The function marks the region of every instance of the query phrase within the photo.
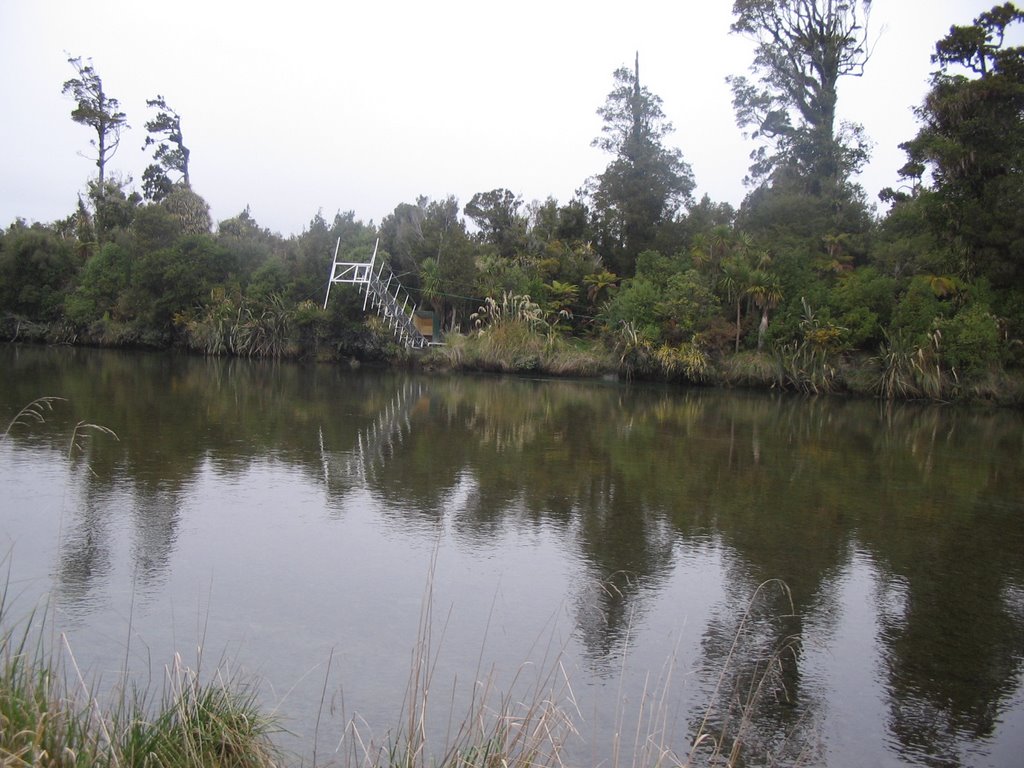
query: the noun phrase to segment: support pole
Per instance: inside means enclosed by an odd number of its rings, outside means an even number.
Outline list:
[[[332,284],[333,284],[336,272],[338,252],[340,247],[340,236],[337,241],[331,268],[331,274],[329,279],[323,308],[326,310]]]
[[[377,253],[377,249],[379,242],[379,237],[376,242],[370,264],[369,271],[371,281],[367,288],[367,292],[364,298],[363,310],[365,313],[368,298],[369,296],[369,290],[372,285],[372,273],[373,265],[375,261]]]

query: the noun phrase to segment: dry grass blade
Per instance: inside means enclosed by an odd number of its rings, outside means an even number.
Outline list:
[[[94,432],[110,436],[119,441],[117,434],[109,428],[101,425],[79,421],[73,429],[69,445],[68,457],[71,458],[76,448],[81,452],[84,452],[84,445],[81,441],[88,437],[90,432]]]
[[[789,587],[781,579],[770,579],[760,584],[750,599],[733,637],[732,643],[722,663],[722,669],[695,736],[685,766],[698,765],[698,753],[708,749],[707,762],[711,765],[735,766],[740,764],[740,755],[744,747],[755,709],[773,685],[781,683],[781,662],[784,655],[794,653],[800,642],[799,637],[791,636],[784,638],[767,659],[755,661],[746,696],[742,696],[738,689],[727,695],[726,702],[736,702],[738,711],[722,700],[723,689],[731,682],[731,674],[744,655],[739,648],[746,634],[748,625],[754,618],[755,607],[770,587],[777,588],[790,611],[775,618],[796,615]],[[716,716],[722,719],[717,728],[712,727],[711,722]]]
[[[45,423],[45,412],[52,412],[54,402],[64,402],[65,398],[54,396],[44,396],[31,401],[18,412],[8,425],[3,434],[5,438],[15,426],[27,426],[30,422]]]

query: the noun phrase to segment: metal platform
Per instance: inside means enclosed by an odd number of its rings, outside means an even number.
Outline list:
[[[363,308],[373,307],[388,325],[399,342],[410,348],[419,349],[427,347],[430,343],[415,325],[414,319],[418,306],[414,301],[410,309],[411,296],[402,286],[383,258],[377,261],[379,238],[375,243],[373,254],[369,262],[338,262],[340,243],[339,237],[335,250],[324,305],[326,310],[332,284],[345,283],[358,285],[364,293]]]

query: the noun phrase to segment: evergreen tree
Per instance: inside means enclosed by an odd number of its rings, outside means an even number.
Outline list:
[[[143,187],[145,195],[148,199],[158,202],[170,194],[176,180],[171,178],[170,173],[178,174],[178,180],[186,189],[190,189],[189,164],[190,150],[184,145],[180,115],[168,105],[161,94],[154,99],[147,100],[147,107],[158,109],[157,116],[146,122],[145,127],[148,132],[143,149],[156,145],[154,152],[154,163],[148,166],[143,173]]]
[[[84,64],[81,57],[69,57],[68,62],[76,70],[78,77],[64,81],[62,93],[72,95],[77,105],[71,113],[73,121],[91,128],[96,133],[96,139],[89,142],[95,147],[98,172],[97,187],[102,194],[106,187],[106,164],[113,156],[119,144],[121,130],[128,127],[125,113],[120,110],[119,102],[105,92],[102,80],[90,62]]]
[[[690,198],[695,184],[690,166],[684,161],[680,149],[664,147],[663,140],[674,129],[662,111],[660,98],[640,84],[638,54],[634,69],[620,68],[614,72],[615,87],[598,113],[604,120],[603,134],[592,143],[615,157],[605,170],[597,177],[593,193],[597,233],[602,255],[609,258],[619,274],[628,275],[634,272],[637,255],[653,245],[660,225],[670,220]]]
[[[971,26],[952,26],[949,34],[937,43],[933,61],[941,67],[932,77],[932,88],[916,113],[923,124],[916,138],[902,145],[909,157],[900,173],[913,181],[917,196],[939,238],[952,246],[960,270],[965,277],[986,276],[998,287],[1020,286],[1024,278],[1024,174],[1024,47],[1004,47],[1007,28],[1024,22],[1024,13],[1008,2],[978,16]],[[958,73],[957,69],[974,73],[974,78]],[[926,188],[923,181],[930,172],[931,184]]]
[[[479,227],[483,240],[494,245],[502,257],[509,258],[525,247],[526,240],[527,220],[519,211],[522,206],[522,200],[507,189],[498,189],[474,194],[469,203],[464,207],[464,213]]]

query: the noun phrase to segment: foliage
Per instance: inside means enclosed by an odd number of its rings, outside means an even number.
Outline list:
[[[116,152],[119,144],[121,131],[128,127],[126,114],[120,111],[120,105],[117,99],[109,96],[105,91],[102,80],[89,59],[85,64],[81,57],[68,57],[68,63],[76,70],[77,76],[64,82],[61,93],[73,96],[77,107],[70,113],[73,120],[92,129],[97,138],[90,141],[96,152],[96,164],[98,171],[98,187],[102,196],[106,179],[106,165]]]
[[[483,296],[500,296],[506,293],[522,295],[540,295],[543,290],[543,279],[538,270],[532,265],[518,261],[513,262],[501,258],[495,254],[483,254],[478,257],[475,265],[476,279],[473,293]]]
[[[615,86],[598,112],[604,121],[601,135],[592,144],[615,156],[605,171],[596,178],[593,199],[598,222],[600,250],[620,274],[632,276],[637,255],[654,245],[658,226],[671,219],[684,203],[689,202],[694,185],[692,172],[679,150],[664,146],[663,140],[674,129],[661,110],[661,99],[640,84],[638,55],[634,69],[620,68],[614,72]]]
[[[936,336],[929,337],[929,344],[919,345],[908,335],[898,330],[892,334],[886,334],[875,362],[881,367],[878,382],[878,394],[885,399],[911,399],[925,397],[936,399],[942,394],[942,373],[935,363],[933,353],[940,337]]]
[[[96,763],[102,754],[100,735],[90,728],[88,707],[73,697],[64,698],[59,670],[51,663],[41,642],[33,639],[27,630],[17,635],[12,627],[0,627],[0,722],[0,761],[5,765],[33,766],[38,765],[88,766]]]
[[[390,258],[390,267],[412,293],[422,292],[426,280],[431,280],[429,297],[425,297],[443,317],[448,317],[445,327],[455,326],[458,313],[469,311],[475,300],[471,298],[471,291],[476,284],[477,272],[472,243],[466,230],[465,222],[460,218],[458,201],[453,197],[434,201],[421,196],[415,205],[402,203],[380,223],[380,248]],[[423,265],[426,259],[432,259],[425,273]]]
[[[70,243],[59,237],[50,229],[37,225],[28,227],[17,223],[0,238],[0,311],[43,321],[52,321],[61,318],[64,293],[72,283],[79,262]]]
[[[172,330],[174,317],[199,305],[216,285],[224,283],[230,270],[227,254],[211,236],[196,235],[183,237],[172,247],[145,253],[132,268],[131,281],[123,295],[122,311],[125,315],[142,321],[146,326],[168,332]]]
[[[691,341],[709,327],[720,310],[720,303],[704,277],[697,270],[691,270],[672,275],[667,279],[660,299],[655,306],[655,315],[661,324],[662,336],[670,342]]]
[[[699,342],[695,341],[673,346],[667,343],[657,344],[629,321],[623,321],[620,325],[614,348],[620,373],[628,379],[649,378],[696,383],[703,383],[711,377],[713,370],[710,358]]]
[[[93,207],[96,240],[101,243],[116,239],[118,235],[130,228],[138,211],[142,198],[136,191],[125,191],[130,181],[111,173],[102,184],[94,179],[88,183],[88,195]]]
[[[176,664],[167,692],[159,708],[151,715],[144,700],[125,698],[103,711],[93,696],[67,681],[61,662],[38,640],[30,639],[31,621],[20,635],[5,626],[0,637],[0,723],[0,761],[6,766],[121,766],[186,765],[213,768],[267,768],[279,764],[280,754],[270,737],[278,729],[273,719],[259,710],[252,692],[242,684],[222,681],[202,684],[195,673]]]
[[[618,328],[626,324],[653,341],[661,336],[657,307],[662,298],[662,293],[657,284],[644,276],[639,276],[623,282],[613,298],[605,304],[601,312],[601,317],[607,328]]]
[[[546,298],[545,307],[548,313],[548,321],[554,329],[562,329],[562,321],[571,321],[574,315],[574,308],[577,308],[579,289],[577,285],[562,282],[558,280],[554,280],[545,287]]]
[[[128,123],[89,61],[69,59],[77,74],[63,88],[77,103],[72,118],[95,131],[99,170],[69,216],[49,225],[16,222],[0,235],[0,322],[8,339],[106,344],[182,345],[208,354],[380,358],[403,353],[366,318],[357,290],[337,290],[322,310],[326,271],[336,245],[345,260],[368,261],[375,245],[418,307],[430,306],[450,337],[504,323],[499,313],[519,314],[505,344],[491,328],[456,344],[510,351],[513,369],[541,366],[556,335],[567,337],[566,354],[591,346],[617,357],[627,375],[686,380],[726,380],[808,390],[836,388],[843,369],[899,339],[937,359],[945,397],[1024,366],[1023,184],[1018,173],[1024,148],[1024,52],[1005,43],[1024,18],[1013,4],[998,5],[937,42],[931,91],[917,112],[922,128],[905,147],[904,186],[882,192],[889,212],[877,217],[850,176],[867,155],[859,128],[836,123],[837,83],[862,72],[870,52],[867,0],[735,0],[733,31],[753,39],[756,48],[749,78],[731,77],[738,121],[761,142],[752,172],[758,182],[737,210],[706,197],[692,205],[693,175],[679,150],[666,146],[672,128],[657,97],[641,84],[639,63],[616,70],[595,145],[612,156],[607,166],[564,204],[552,197],[527,202],[505,186],[478,192],[463,206],[452,196],[401,203],[377,226],[356,220],[354,212],[316,213],[298,236],[284,237],[259,226],[249,208],[213,227],[207,202],[191,188],[180,114],[160,94],[151,100],[145,146],[155,152],[141,184],[148,201],[105,165]],[[535,324],[522,298],[529,296],[544,324]],[[815,329],[806,324],[808,306],[814,306]]]
[[[181,313],[176,316],[176,324],[185,327],[188,345],[208,355],[217,356],[228,354],[253,358],[269,358],[278,359],[295,353],[293,333],[295,329],[297,310],[288,307],[281,296],[275,294],[259,300],[229,296],[220,288],[213,288],[209,301],[201,311],[194,313]],[[307,304],[302,308],[304,324],[317,323],[320,312]]]
[[[883,329],[889,326],[895,300],[897,284],[894,279],[882,274],[875,267],[867,266],[842,275],[833,286],[829,295],[829,303],[835,309],[838,323],[848,330],[843,341],[850,347],[859,348],[876,345],[881,339]]]
[[[944,303],[934,289],[928,276],[917,276],[910,281],[904,293],[898,298],[893,314],[890,328],[901,333],[911,339],[920,342],[930,333],[936,322],[948,312],[948,303]]]
[[[587,299],[593,305],[598,305],[615,293],[618,287],[619,277],[605,269],[603,269],[599,272],[592,273],[582,278],[587,289]]]
[[[835,358],[845,329],[839,328],[816,314],[806,299],[802,299],[803,317],[800,323],[802,338],[778,345],[774,351],[776,366],[776,383],[779,388],[814,394],[830,393],[838,389],[839,381]]]
[[[835,391],[838,383],[837,370],[831,359],[827,349],[808,340],[798,342],[793,341],[777,346],[774,351],[776,367],[776,384],[780,389],[789,390],[810,394],[826,394]]]
[[[609,371],[612,366],[605,356],[588,347],[571,343],[556,332],[558,318],[549,324],[544,310],[528,296],[505,293],[500,301],[489,297],[471,318],[475,331],[467,336],[448,334],[445,347],[434,350],[431,359],[456,369],[502,372],[534,372],[562,375],[590,376]]]
[[[181,217],[174,215],[168,207],[162,204],[152,204],[139,207],[133,219],[129,230],[132,240],[132,250],[139,255],[166,248],[172,248],[183,234],[182,221]]]
[[[1024,182],[1019,171],[1024,160],[1024,47],[1003,47],[1008,28],[1024,22],[1024,14],[1009,2],[979,15],[970,26],[952,26],[949,34],[937,43],[933,60],[942,67],[933,76],[931,89],[916,112],[922,126],[915,138],[903,144],[909,160],[900,172],[920,191],[927,172],[931,178],[931,189],[918,192],[927,220],[938,238],[950,242],[959,273],[969,277],[986,276],[998,290],[1019,284],[1024,277],[1024,223],[1019,215],[1024,203]],[[963,68],[978,76],[972,78],[954,72],[954,68]]]
[[[161,204],[178,222],[182,233],[186,235],[204,235],[209,234],[211,227],[211,218],[209,212],[209,206],[203,198],[193,191],[186,185],[174,185],[162,200]]]
[[[232,331],[231,343],[233,353],[247,357],[282,358],[289,350],[294,319],[294,310],[286,306],[282,298],[273,294],[262,306],[243,305],[238,321]]]
[[[871,0],[735,0],[733,32],[751,37],[757,45],[751,68],[758,78],[757,86],[741,76],[730,77],[738,125],[751,129],[751,137],[768,142],[752,153],[751,179],[755,184],[770,178],[775,171],[783,168],[806,181],[805,191],[819,196],[858,170],[868,158],[861,126],[849,123],[836,130],[837,87],[840,77],[861,75],[869,55],[866,26]]]
[[[723,360],[718,367],[718,373],[722,382],[729,386],[769,389],[778,385],[779,369],[779,364],[774,354],[752,350],[744,350],[737,354],[731,355]]]
[[[543,311],[538,303],[533,302],[528,295],[516,295],[504,293],[499,301],[491,297],[487,297],[484,304],[474,313],[470,317],[473,327],[483,334],[487,329],[498,327],[504,324],[515,323],[524,325],[529,331],[537,331],[547,326]]]
[[[936,330],[941,334],[943,362],[951,369],[964,376],[975,378],[998,367],[1000,360],[1000,346],[999,329],[997,319],[981,303],[974,303],[958,312],[948,319],[939,321],[936,325]]]
[[[87,262],[80,275],[77,287],[66,295],[64,302],[64,312],[67,318],[76,324],[84,326],[96,321],[105,316],[121,316],[118,307],[121,296],[131,281],[131,261],[125,248],[115,243],[106,243],[94,257]]]
[[[661,371],[669,381],[680,380],[698,383],[703,382],[708,376],[711,370],[711,364],[708,356],[698,344],[688,342],[676,347],[665,344],[658,348],[656,355]]]
[[[147,106],[158,110],[157,115],[144,124],[148,134],[142,149],[156,145],[153,158],[155,162],[147,167],[143,174],[143,187],[146,198],[158,202],[167,196],[173,188],[175,181],[179,181],[186,188],[190,188],[189,165],[190,150],[185,146],[182,133],[180,115],[168,105],[162,94],[146,101]],[[170,179],[169,173],[179,174],[179,178],[175,180]]]
[[[518,213],[523,201],[507,189],[495,189],[488,192],[474,194],[470,201],[464,208],[464,213],[479,227],[482,240],[494,246],[501,257],[509,258],[524,249],[526,238],[526,219]]]
[[[123,729],[116,750],[125,766],[143,768],[154,765],[187,765],[199,768],[271,768],[279,764],[281,755],[270,737],[279,729],[273,718],[262,712],[256,701],[254,690],[244,684],[218,678],[210,683],[203,683],[196,672],[185,667],[176,659],[158,712],[151,718],[133,717]]]

